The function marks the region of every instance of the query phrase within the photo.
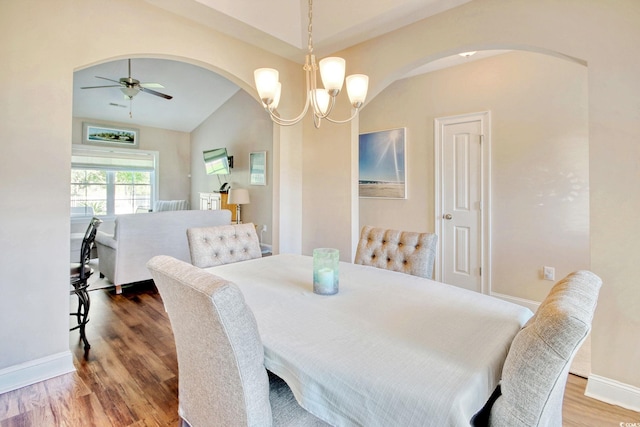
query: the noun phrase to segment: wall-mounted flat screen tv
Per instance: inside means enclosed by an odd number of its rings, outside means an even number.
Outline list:
[[[208,150],[203,152],[204,162],[207,175],[222,174],[230,174],[230,164],[229,159],[226,148],[217,148],[219,149]]]

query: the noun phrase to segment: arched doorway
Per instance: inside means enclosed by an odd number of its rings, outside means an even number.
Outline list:
[[[272,242],[273,208],[273,180],[269,178],[273,170],[273,126],[258,101],[240,86],[209,66],[182,58],[160,58],[138,55],[131,57],[131,77],[143,83],[149,82],[162,84],[162,88],[154,86],[153,90],[173,96],[170,100],[142,92],[127,100],[118,85],[119,78],[129,78],[128,57],[111,58],[98,64],[83,68],[74,72],[74,91],[72,147],[85,147],[83,124],[94,123],[105,126],[134,128],[138,130],[139,142],[136,149],[157,152],[159,157],[157,198],[163,200],[188,200],[191,209],[198,209],[199,193],[219,190],[222,180],[234,187],[250,189],[251,203],[243,207],[243,219],[266,227],[260,236],[267,245]],[[225,146],[230,156],[234,156],[234,166],[229,175],[206,175],[203,159],[203,151]],[[267,185],[255,186],[249,185],[249,154],[258,151],[267,153]],[[113,233],[114,211],[109,211],[100,230]],[[71,232],[82,232],[86,227],[83,220],[71,221]],[[81,88],[104,85],[109,87],[90,89]]]

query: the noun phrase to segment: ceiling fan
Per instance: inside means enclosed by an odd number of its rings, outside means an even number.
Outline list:
[[[99,76],[94,76],[97,78],[117,83],[116,85],[93,86],[89,87],[81,87],[81,89],[107,88],[112,87],[119,87],[124,94],[126,99],[130,100],[140,92],[144,92],[153,95],[161,97],[169,100],[173,98],[172,96],[158,92],[154,90],[150,89],[150,87],[158,88],[163,88],[163,86],[157,83],[140,83],[140,81],[131,77],[131,59],[128,59],[128,77],[124,77],[117,80]]]

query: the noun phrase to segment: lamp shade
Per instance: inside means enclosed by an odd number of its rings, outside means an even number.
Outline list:
[[[250,202],[249,193],[247,189],[237,188],[239,189],[233,189],[233,188],[229,190],[227,203],[232,204],[249,204]]]

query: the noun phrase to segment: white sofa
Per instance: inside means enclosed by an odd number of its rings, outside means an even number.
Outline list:
[[[98,231],[95,241],[98,250],[99,272],[116,285],[116,291],[120,294],[122,285],[152,279],[146,264],[155,255],[168,255],[186,262],[190,262],[190,256],[186,230],[195,227],[205,227],[231,224],[231,212],[227,210],[180,210],[121,215],[116,217],[113,235]]]

